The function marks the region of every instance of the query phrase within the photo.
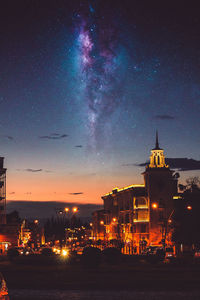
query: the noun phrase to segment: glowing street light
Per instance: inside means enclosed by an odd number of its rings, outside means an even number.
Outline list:
[[[34,219],[34,223],[37,224],[40,222],[36,219],[35,221]]]
[[[157,209],[158,206],[157,203],[153,203],[152,206],[153,209]]]
[[[77,207],[73,207],[73,209],[72,209],[74,213],[78,212],[78,208]]]
[[[104,225],[104,221],[102,219],[100,222],[100,225]]]
[[[187,210],[192,210],[192,206],[188,205],[187,208]]]
[[[64,256],[68,256],[68,251],[64,249],[63,249],[61,254]]]
[[[93,225],[93,223],[90,223],[91,228]]]
[[[115,222],[118,220],[115,218],[113,218],[112,221]]]
[[[69,208],[67,206],[65,209],[65,212],[69,212]]]

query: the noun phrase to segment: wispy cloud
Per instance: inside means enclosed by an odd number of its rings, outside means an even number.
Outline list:
[[[13,195],[15,194],[15,192],[11,192],[8,194]]]
[[[155,114],[154,119],[165,120],[174,120],[175,118],[175,117],[170,115],[164,114],[162,115],[156,115]]]
[[[41,172],[43,170],[41,169],[37,169],[27,168],[29,169],[25,169],[25,171],[30,172]]]
[[[23,194],[30,195],[33,193],[31,192],[27,192]]]
[[[80,145],[75,145],[76,148],[82,148],[84,146]]]
[[[54,172],[50,170],[46,170],[39,168],[41,169],[26,168],[28,169],[16,169],[16,171],[29,172],[35,173],[40,172],[52,173]]]
[[[62,139],[68,137],[68,136],[69,135],[65,134],[51,133],[50,135],[40,136],[38,137],[41,139],[46,139],[55,140]]]
[[[84,193],[82,192],[76,192],[72,193],[69,193],[69,195],[79,195]]]

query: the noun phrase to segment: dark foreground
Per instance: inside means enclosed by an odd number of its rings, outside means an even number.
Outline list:
[[[144,262],[137,263],[131,260],[121,263],[115,265],[103,264],[97,267],[89,268],[80,264],[69,264],[61,261],[56,263],[51,264],[51,260],[31,263],[27,261],[4,262],[0,262],[0,269],[7,283],[10,295],[10,299],[31,299],[55,299],[92,300],[101,300],[105,299],[126,300],[135,299],[139,300],[176,299],[200,299],[200,264],[194,263],[190,264],[184,263],[179,263],[178,265],[161,263],[157,264],[151,264]]]
[[[200,300],[200,292],[176,292],[178,291],[170,292],[158,292],[146,291],[142,292],[136,291],[100,291],[102,290],[96,291],[83,291],[71,290],[67,291],[51,290],[11,290],[10,295],[10,300],[33,300],[37,299],[46,300],[102,300],[161,300],[159,299],[166,300],[186,300],[190,299],[195,300]]]

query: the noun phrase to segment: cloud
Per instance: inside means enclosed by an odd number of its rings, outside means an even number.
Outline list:
[[[72,193],[69,193],[69,195],[79,195],[84,193],[82,192],[76,192]]]
[[[84,146],[81,145],[77,145],[74,147],[78,148],[82,148]]]
[[[44,171],[44,172],[48,173],[52,173],[54,172],[50,170],[36,169],[29,168],[25,169],[16,169],[16,171],[20,171],[25,172],[23,171],[27,172],[31,172],[35,173]]]
[[[158,115],[154,116],[154,119],[165,120],[173,120],[176,118],[173,116],[169,115],[165,114],[167,115]]]
[[[186,158],[167,158],[166,161],[166,163],[170,165],[170,167],[178,170],[179,171],[185,171],[196,170],[200,170],[200,161],[198,160]]]
[[[166,165],[167,163],[170,167],[170,168],[174,169],[178,171],[185,171],[200,170],[200,160],[198,160],[187,158],[166,158]],[[150,163],[149,162],[145,162],[145,163],[138,164],[134,164],[135,166],[139,166],[141,167],[145,166]]]
[[[132,166],[136,166],[136,164],[132,163],[126,163],[128,164],[123,164],[120,166],[127,167]]]
[[[15,192],[11,192],[8,194],[12,195],[16,193]]]
[[[43,170],[41,169],[35,169],[27,168],[29,169],[25,169],[24,171],[31,172],[41,172]]]
[[[30,195],[33,193],[31,192],[27,192],[23,194]]]
[[[14,137],[6,135],[4,137],[8,139],[9,140],[14,140]]]
[[[68,137],[68,135],[66,134],[50,133],[52,134],[44,136],[39,136],[40,139],[49,139],[53,140],[62,139]]]

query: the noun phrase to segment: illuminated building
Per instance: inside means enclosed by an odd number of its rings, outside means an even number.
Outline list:
[[[4,157],[0,157],[0,224],[6,224],[6,168],[4,168]]]
[[[19,236],[20,224],[19,219],[15,212],[12,213],[6,216],[6,168],[4,168],[4,157],[0,157],[0,253],[3,253],[10,247],[18,246],[19,242]]]
[[[144,177],[144,184],[136,185],[132,185],[121,189],[115,188],[109,193],[101,197],[103,198],[104,204],[104,210],[94,212],[93,217],[94,229],[93,227],[94,237],[102,239],[104,238],[107,241],[115,239],[122,241],[125,245],[126,253],[141,252],[148,245],[157,245],[164,246],[170,243],[171,239],[171,218],[174,212],[173,201],[173,196],[177,194],[177,176],[173,175],[174,171],[170,170],[169,166],[165,164],[165,157],[162,150],[159,146],[158,140],[158,136],[156,133],[156,143],[155,148],[151,150],[150,162],[142,174]],[[103,227],[100,223],[100,219],[105,223]]]

